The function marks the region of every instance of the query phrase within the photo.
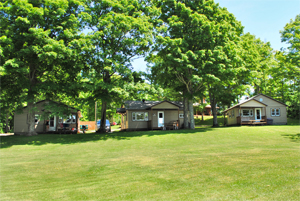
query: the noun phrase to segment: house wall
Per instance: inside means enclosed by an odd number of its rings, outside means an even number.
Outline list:
[[[27,125],[28,117],[28,109],[27,107],[22,110],[22,113],[15,113],[14,118],[14,133],[17,134],[24,134],[28,132],[28,123]],[[36,109],[35,114],[36,114],[40,115],[40,119],[38,123],[35,128],[35,131],[39,133],[40,133],[44,132],[46,127],[45,122],[46,124],[45,117],[43,117],[44,113],[42,110],[44,109],[44,104],[46,104],[46,102],[44,101],[37,104],[35,105]],[[59,118],[60,117],[56,116],[56,130],[59,125],[59,121],[58,123]],[[76,127],[76,124],[70,124],[71,129]],[[77,110],[73,110],[73,114],[77,114]]]
[[[255,99],[264,103],[267,104],[266,110],[266,114],[267,118],[269,118],[273,119],[273,124],[282,125],[286,125],[287,123],[287,111],[286,106],[265,96],[261,95],[260,95],[255,98]],[[272,108],[276,108],[280,109],[280,116],[271,116],[271,110]],[[262,99],[262,100],[259,99],[263,98]]]
[[[127,117],[128,127],[125,128],[128,129],[132,129],[136,130],[141,129],[147,129],[148,127],[148,121],[132,121],[132,112],[148,112],[148,120],[151,121],[153,129],[158,127],[158,113],[159,111],[163,111],[164,113],[164,122],[165,124],[173,120],[178,120],[178,117],[180,122],[180,126],[184,123],[184,119],[179,117],[178,112],[178,108],[175,110],[163,110],[165,109],[157,110],[152,110],[152,112],[151,114],[151,110],[141,110],[127,111],[127,113],[128,119]],[[183,111],[179,111],[179,114],[183,114]],[[155,117],[154,115],[155,113]]]
[[[226,112],[228,113],[227,118],[227,125],[236,125],[237,123],[237,117],[239,116],[239,112],[238,108],[234,108]],[[232,115],[232,110],[234,112],[233,114],[235,115]]]
[[[148,127],[148,122],[150,119],[151,121],[151,111],[147,110],[136,110],[132,111],[128,111],[127,114],[128,119],[127,117],[128,126],[127,129],[132,129],[136,130],[141,129],[147,129]],[[132,112],[148,112],[148,121],[134,121],[132,119]]]
[[[21,114],[15,113],[14,118],[14,132],[15,134],[24,133],[28,132],[27,115],[27,113],[23,113]]]
[[[18,113],[16,112],[14,116],[14,133],[16,134],[20,134],[27,133],[28,131],[28,123],[27,125],[28,117],[28,109],[27,107],[22,110],[22,113]],[[36,127],[36,131],[38,132],[43,131],[44,121],[45,120],[41,119]],[[42,111],[44,102],[36,105],[36,114],[42,115]]]

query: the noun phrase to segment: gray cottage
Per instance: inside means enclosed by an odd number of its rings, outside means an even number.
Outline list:
[[[122,115],[121,122],[121,130],[142,130],[163,129],[176,129],[181,128],[184,122],[184,117],[183,104],[182,102],[168,101],[167,100],[163,101],[148,101],[142,100],[144,101],[125,101],[125,107],[116,109],[118,113]]]

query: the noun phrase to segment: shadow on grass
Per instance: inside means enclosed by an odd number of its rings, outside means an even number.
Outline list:
[[[82,143],[94,141],[100,141],[100,140],[104,141],[109,139],[118,140],[130,140],[130,138],[137,137],[147,136],[147,137],[163,135],[175,134],[193,134],[197,133],[206,132],[214,128],[208,127],[204,127],[202,128],[196,128],[195,130],[183,129],[179,130],[151,131],[143,131],[121,132],[105,133],[101,134],[97,133],[85,134],[42,134],[35,136],[28,137],[26,136],[9,136],[1,137],[0,148],[8,148],[17,145],[35,145],[56,144],[69,144]]]
[[[296,134],[286,134],[281,136],[284,136],[285,138],[289,138],[292,140],[290,141],[296,142],[300,142],[300,133]]]

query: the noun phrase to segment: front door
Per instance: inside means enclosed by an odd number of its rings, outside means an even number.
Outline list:
[[[50,117],[49,122],[49,131],[56,131],[56,116],[52,116],[54,117]]]
[[[255,120],[261,120],[261,108],[255,108]]]
[[[164,112],[163,111],[159,111],[158,114],[158,127],[164,127]]]

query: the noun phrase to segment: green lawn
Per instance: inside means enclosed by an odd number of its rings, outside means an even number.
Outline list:
[[[225,127],[215,128],[206,127],[193,130],[159,131],[129,132],[115,132],[111,134],[43,135],[29,137],[17,136],[1,137],[0,173],[1,179],[1,200],[231,200],[299,200],[300,164],[299,151],[300,139],[300,126],[285,126]]]
[[[213,124],[213,116],[204,116],[204,121],[202,121],[202,117],[200,116],[197,117],[199,118],[194,118],[195,120],[195,125],[208,125],[212,126]],[[219,126],[223,126],[224,124],[224,117],[222,116],[218,116],[218,122]]]
[[[199,118],[195,118],[195,125],[211,125],[212,127],[213,123],[213,116],[204,116],[204,121],[202,121],[202,117],[200,116],[197,117]],[[287,124],[290,125],[300,125],[300,120],[298,119],[294,119],[288,118],[288,120]],[[224,124],[224,117],[222,116],[218,116],[218,122],[219,126],[223,126]]]

